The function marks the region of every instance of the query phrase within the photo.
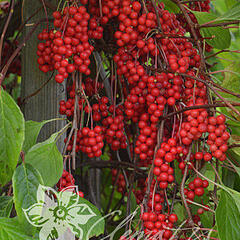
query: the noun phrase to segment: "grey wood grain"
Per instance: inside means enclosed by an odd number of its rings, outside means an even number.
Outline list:
[[[58,117],[63,117],[58,113],[59,103],[60,100],[65,99],[65,84],[60,85],[56,83],[53,76],[51,81],[35,96],[31,98],[26,102],[22,108],[26,120],[30,120],[39,121],[51,119]],[[22,59],[22,72],[21,95],[22,98],[28,96],[34,92],[49,78],[50,74],[46,74],[41,72],[38,67],[37,58],[36,54],[38,41],[37,36],[43,29],[47,27],[47,23],[43,23],[38,27],[36,31],[28,42],[23,50]],[[38,141],[41,141],[47,138],[53,133],[63,128],[66,123],[65,121],[54,121],[44,126],[40,133]],[[41,1],[35,0],[25,0],[23,7],[23,19],[25,20],[29,18],[38,8],[42,6]],[[35,15],[25,27],[24,35],[26,35],[32,28],[31,23],[36,23],[40,19],[42,19],[46,17],[43,9]],[[58,140],[58,146],[60,150],[63,148],[63,139]],[[51,12],[47,8],[48,16],[51,16]]]

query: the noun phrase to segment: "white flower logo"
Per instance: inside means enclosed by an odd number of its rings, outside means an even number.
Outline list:
[[[80,225],[86,224],[90,219],[96,215],[88,205],[79,203],[79,196],[74,192],[78,192],[77,186],[73,186],[65,188],[61,192],[57,192],[52,188],[39,185],[37,193],[37,200],[38,202],[27,209],[23,209],[26,217],[30,224],[36,227],[40,227],[39,239],[41,240],[56,239],[64,235],[69,230],[75,235],[82,239],[83,235],[83,231]]]

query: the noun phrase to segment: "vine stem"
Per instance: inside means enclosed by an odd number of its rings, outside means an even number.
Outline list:
[[[215,211],[210,208],[207,207],[203,205],[196,202],[190,200],[190,199],[186,200],[190,203],[203,208],[206,209],[211,212],[215,214]]]
[[[187,156],[185,160],[186,164],[186,165],[182,179],[182,181],[180,187],[180,192],[181,198],[188,215],[189,221],[189,225],[193,227],[194,225],[194,224],[191,213],[189,206],[188,206],[186,198],[184,192],[185,183],[188,171],[189,166],[188,165],[189,160],[190,162],[190,158],[192,150],[192,145],[194,144],[191,144],[189,148],[189,151]]]
[[[2,82],[4,79],[9,67],[10,66],[12,62],[19,53],[24,46],[25,46],[26,42],[30,39],[32,35],[39,25],[41,23],[46,21],[46,19],[42,19],[40,20],[36,23],[34,24],[33,28],[23,40],[21,44],[17,47],[3,68],[0,73],[0,87],[2,83]]]
[[[203,68],[204,69],[206,69],[206,66],[204,58],[203,50],[200,44],[200,42],[195,29],[195,25],[192,21],[185,8],[183,4],[178,0],[171,0],[175,3],[176,3],[182,12],[189,26],[193,37],[197,46],[201,59],[200,70]]]
[[[215,56],[222,53],[229,52],[240,53],[240,51],[238,50],[229,50],[223,49],[225,50],[221,50],[217,52],[206,57],[205,56],[205,60]]]
[[[163,117],[160,117],[166,119],[178,114],[182,113],[189,110],[196,109],[206,108],[217,107],[227,107],[227,104],[223,103],[218,103],[214,104],[210,104],[202,105],[197,105],[183,108],[183,109],[173,112],[172,112],[167,115]],[[237,103],[233,102],[232,105],[235,106],[240,106],[240,103]]]
[[[235,24],[239,24],[240,21],[239,20],[235,20],[233,21],[225,22],[213,24],[211,23],[207,23],[197,26],[200,28],[201,28],[208,27],[206,28],[213,27],[218,27],[230,25]]]
[[[108,203],[107,207],[105,211],[105,215],[107,215],[111,206],[111,205],[113,198],[113,197],[117,183],[120,173],[120,170],[118,170],[117,173],[115,180],[113,184],[113,185],[110,197]]]
[[[154,161],[155,155],[154,153],[154,155],[153,160],[150,171],[149,170],[147,185],[147,189],[143,200],[143,204],[146,211],[147,209],[147,203],[149,198],[150,190],[153,178]],[[157,150],[160,145],[160,144],[162,141],[163,136],[163,132],[165,120],[163,119],[161,122],[158,132],[158,140],[157,145],[155,149],[155,153],[156,153]]]
[[[21,104],[25,104],[27,100],[34,96],[35,96],[48,84],[51,80],[54,74],[54,72],[53,72],[47,81],[46,81],[35,91],[31,94],[23,98],[23,101],[22,99]]]
[[[79,82],[79,78],[76,78],[75,72],[73,75],[73,81],[74,81],[76,85],[75,92],[75,101],[74,110],[73,123],[72,127],[74,132],[73,146],[71,155],[72,157],[72,167],[74,171],[76,167],[76,146],[77,134],[78,128],[77,124],[78,122],[78,118],[77,109],[79,108],[78,101],[79,101],[78,98]],[[82,80],[82,73],[80,73],[80,83]]]
[[[226,105],[238,115],[240,116],[240,112],[228,101],[219,94],[209,83],[197,77],[192,76],[187,74],[181,73],[178,74],[181,76],[191,78],[195,80],[199,81],[203,83],[215,93]]]
[[[162,33],[162,28],[161,24],[158,10],[156,5],[155,0],[151,0],[151,2],[153,6],[157,19],[158,28],[159,28]]]
[[[3,44],[5,35],[10,22],[12,16],[14,11],[14,7],[15,1],[13,0],[11,0],[11,4],[9,14],[6,22],[4,26],[3,31],[1,35],[0,44],[0,67],[1,65],[1,60],[2,56]],[[0,80],[0,84],[1,86],[1,82]]]
[[[217,170],[211,162],[210,163],[215,173],[217,178],[222,185],[223,185],[223,183],[219,175]],[[218,162],[216,162],[217,167],[218,169]],[[216,180],[215,179],[215,181],[216,181]]]
[[[192,163],[191,165],[192,169],[200,176],[205,179],[212,183],[213,184],[226,191],[229,193],[230,193],[229,190],[222,185],[219,184],[213,181],[205,176],[194,167]]]

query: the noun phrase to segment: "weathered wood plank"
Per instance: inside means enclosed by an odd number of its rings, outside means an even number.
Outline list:
[[[26,120],[30,120],[39,121],[61,117],[58,112],[58,105],[59,101],[65,98],[65,86],[57,84],[53,77],[50,82],[35,96],[30,98],[24,105],[22,109]],[[37,57],[36,53],[38,41],[37,36],[42,30],[42,29],[47,27],[47,23],[41,23],[37,30],[28,42],[23,50],[22,59],[22,79],[21,94],[22,98],[28,96],[40,88],[45,81],[50,77],[50,74],[45,74],[41,72],[38,67],[37,61]],[[39,137],[39,142],[49,137],[51,133],[55,132],[63,127],[65,123],[64,121],[55,121],[46,125],[42,130]],[[23,8],[23,19],[25,20],[29,18],[34,12],[42,6],[41,1],[35,0],[25,0]],[[35,23],[41,19],[46,18],[43,7],[30,21],[25,27],[25,35],[31,31],[32,27],[31,23]],[[63,146],[63,141],[59,141],[59,146],[61,150]],[[51,15],[48,8],[48,15]]]

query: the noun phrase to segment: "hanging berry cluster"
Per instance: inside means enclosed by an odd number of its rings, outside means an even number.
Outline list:
[[[209,94],[207,69],[204,63],[203,48],[193,41],[191,30],[183,13],[175,14],[166,10],[162,1],[157,5],[152,1],[144,1],[122,0],[104,0],[100,2],[95,0],[81,0],[81,5],[68,3],[61,11],[54,12],[54,29],[45,29],[38,37],[40,41],[37,52],[39,68],[44,72],[56,70],[55,82],[62,83],[66,80],[67,88],[67,100],[60,101],[59,112],[73,122],[74,127],[65,140],[67,153],[75,156],[75,152],[90,158],[100,158],[104,152],[108,152],[112,160],[127,162],[136,168],[149,170],[148,178],[141,176],[136,179],[133,191],[137,202],[142,206],[141,219],[145,235],[151,239],[160,234],[162,239],[191,239],[186,231],[178,238],[173,235],[178,223],[178,217],[174,212],[174,199],[181,198],[183,206],[187,208],[189,227],[194,223],[201,226],[200,215],[211,208],[211,197],[208,193],[209,182],[200,175],[203,168],[226,161],[226,153],[230,135],[227,130],[226,118],[208,107],[212,100]],[[128,180],[129,172],[112,168],[112,183],[117,185],[118,192],[125,194],[129,190]],[[191,9],[197,11],[209,11],[209,1],[195,1],[186,5]],[[58,184],[59,189],[72,183],[74,179],[65,171]],[[107,73],[105,77],[100,76],[100,64]],[[196,24],[196,19],[192,13],[186,11],[192,21]],[[119,152],[124,153],[129,159],[119,159]],[[197,201],[198,209],[194,210],[194,201]],[[96,53],[103,62],[96,61]],[[211,50],[211,46],[206,46],[207,51]],[[110,146],[106,151],[105,145]],[[202,36],[197,32],[198,38]]]

